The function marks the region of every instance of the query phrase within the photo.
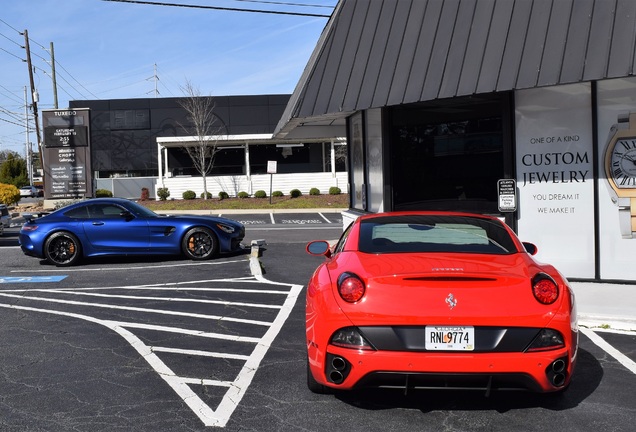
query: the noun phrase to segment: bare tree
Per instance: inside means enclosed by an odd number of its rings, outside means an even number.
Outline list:
[[[186,81],[186,84],[181,89],[184,94],[183,98],[179,100],[179,104],[186,112],[187,125],[180,125],[186,133],[195,137],[195,143],[192,145],[184,145],[182,148],[190,157],[196,170],[202,175],[204,191],[203,195],[204,199],[208,198],[206,175],[211,171],[214,164],[214,159],[217,149],[217,143],[220,135],[224,132],[225,128],[214,113],[215,105],[213,98],[208,96],[206,97],[201,96],[199,89],[193,85],[190,81]]]

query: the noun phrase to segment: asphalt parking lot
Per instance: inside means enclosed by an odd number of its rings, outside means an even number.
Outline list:
[[[568,392],[558,398],[523,393],[495,394],[489,398],[473,393],[418,392],[405,395],[399,392],[374,392],[326,395],[311,394],[305,386],[304,315],[303,288],[321,258],[304,254],[304,244],[313,238],[335,239],[343,229],[337,215],[301,214],[290,215],[252,215],[236,215],[232,218],[246,222],[249,243],[253,239],[265,239],[255,272],[251,251],[204,262],[159,258],[117,258],[89,260],[74,268],[57,268],[21,254],[16,245],[17,226],[0,239],[0,373],[4,382],[0,395],[0,431],[90,430],[183,431],[219,429],[236,431],[339,430],[361,431],[446,430],[454,431],[565,430],[595,431],[599,430],[632,431],[636,408],[632,390],[636,382],[636,333],[609,329],[583,329],[576,375]],[[282,223],[294,219],[306,223]]]

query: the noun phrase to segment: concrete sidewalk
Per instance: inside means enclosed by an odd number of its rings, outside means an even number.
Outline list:
[[[579,325],[585,327],[607,327],[613,329],[636,331],[636,284],[618,284],[587,282],[569,282],[576,297]]]
[[[272,209],[222,209],[200,210],[155,210],[156,213],[161,214],[186,214],[207,215],[211,215],[215,216],[220,214],[224,215],[259,214],[267,214],[271,213],[275,214],[296,213],[328,213],[326,214],[340,213],[346,210],[342,208],[309,208],[287,209],[276,208]]]

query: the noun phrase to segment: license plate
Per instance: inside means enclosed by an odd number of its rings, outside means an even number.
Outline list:
[[[460,327],[452,326],[426,326],[425,331],[425,349],[430,350],[474,351],[475,338],[474,340],[474,327],[470,326],[464,326]]]

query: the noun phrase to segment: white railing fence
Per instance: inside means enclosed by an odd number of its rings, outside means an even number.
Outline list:
[[[252,196],[257,190],[264,190],[269,197],[271,180],[271,191],[281,191],[284,195],[288,195],[292,189],[298,189],[304,194],[308,194],[311,188],[318,188],[321,194],[328,194],[331,187],[339,187],[343,193],[348,193],[348,179],[347,172],[337,172],[335,176],[330,172],[320,172],[316,173],[271,174],[253,175],[249,178],[244,175],[206,177],[207,190],[215,199],[222,190],[234,198],[240,192],[246,192]],[[164,187],[170,192],[170,199],[181,199],[184,191],[193,190],[199,198],[204,190],[202,177],[177,176],[168,178],[148,177],[125,177],[101,179],[96,179],[96,189],[103,189],[110,190],[114,196],[131,199],[140,199],[142,187],[148,188],[150,198],[157,199],[157,189]]]

